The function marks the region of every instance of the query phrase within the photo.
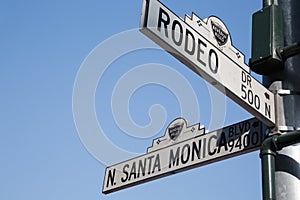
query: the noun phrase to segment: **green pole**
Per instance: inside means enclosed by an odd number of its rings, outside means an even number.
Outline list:
[[[275,200],[276,198],[275,185],[275,163],[276,149],[274,143],[274,139],[275,138],[271,137],[265,140],[261,147],[260,158],[261,156],[262,174],[262,182],[263,196],[263,200]]]
[[[259,74],[263,75],[263,85],[275,94],[275,100],[276,126],[270,129],[268,136],[272,139],[266,139],[261,151],[262,164],[264,200],[276,199],[279,200],[300,200],[300,143],[296,144],[298,135],[289,135],[291,132],[300,130],[300,33],[300,0],[263,0],[263,8],[252,15],[252,55],[249,64],[251,70]]]
[[[276,157],[278,154],[277,152],[288,146],[293,145],[300,142],[300,129],[299,131],[291,132],[285,134],[279,135],[273,135],[273,136],[266,139],[264,141],[261,147],[260,158],[261,156],[262,170],[263,196],[263,200],[276,200],[276,196],[275,165],[275,161]]]
[[[282,53],[284,61],[284,68],[278,72],[263,76],[263,81],[266,86],[276,94],[276,129],[272,132],[284,135],[296,130],[300,130],[300,57],[299,53],[300,31],[300,0],[278,0],[278,7],[282,10],[283,22],[283,30],[284,42],[282,48]],[[277,153],[275,160],[275,176],[276,200],[300,200],[300,143],[294,145],[290,145],[279,151]],[[279,140],[284,140],[284,137],[280,137]]]

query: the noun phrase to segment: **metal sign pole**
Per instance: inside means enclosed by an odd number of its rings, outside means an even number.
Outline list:
[[[261,156],[262,164],[262,169],[263,191],[263,200],[275,200],[276,198],[276,193],[278,194],[279,193],[275,191],[281,191],[280,188],[276,187],[275,174],[275,169],[276,167],[275,160],[278,155],[277,156],[278,151],[279,151],[285,148],[300,142],[300,131],[298,130],[299,131],[290,132],[285,134],[279,135],[274,135],[265,139],[261,147],[260,158]],[[289,183],[294,185],[292,185],[288,186],[296,189],[293,190],[296,192],[298,187],[297,188],[297,183]],[[280,192],[278,199],[286,199],[288,195],[284,194],[284,198],[281,198],[282,196]],[[289,196],[294,197],[297,199],[297,194],[290,193]]]
[[[264,72],[268,71],[268,73],[263,75],[263,84],[275,93],[276,111],[276,127],[271,132],[271,134],[286,134],[292,131],[300,130],[300,57],[299,53],[300,31],[300,0],[264,0],[263,3],[264,7],[272,5],[278,5],[282,12],[283,40],[284,43],[280,50],[276,46],[276,53],[284,64],[284,67],[274,72],[269,64],[270,69],[266,70],[258,69]],[[276,152],[275,161],[275,191],[270,192],[276,192],[276,200],[300,200],[300,143],[294,145],[288,146],[280,151]],[[277,21],[275,20],[271,24],[276,26]],[[270,41],[278,39],[275,35]],[[289,52],[283,52],[286,51],[290,51],[287,49],[294,49]],[[288,59],[285,55],[290,55]],[[273,157],[271,156],[271,160],[273,163]]]
[[[287,147],[278,153],[275,160],[275,172],[276,198],[279,200],[283,200],[287,199],[292,200],[300,200],[300,143],[297,145]],[[287,90],[285,94],[281,95],[283,104],[277,106],[282,106],[283,113],[280,116],[284,116],[285,124],[283,124],[288,130],[292,128],[294,130],[300,130],[300,56],[299,54],[286,60],[285,65],[282,82],[282,90]],[[283,12],[285,46],[291,46],[295,43],[300,43],[300,0],[279,0],[278,2]],[[282,76],[277,75],[278,78]]]

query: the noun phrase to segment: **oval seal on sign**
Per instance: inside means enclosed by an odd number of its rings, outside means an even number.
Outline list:
[[[218,22],[211,21],[212,30],[214,35],[217,42],[220,46],[225,45],[228,40],[228,37],[229,35],[226,30],[224,30],[222,26],[217,23]]]
[[[184,124],[183,122],[180,122],[173,124],[170,126],[168,128],[169,137],[173,140],[176,140],[178,136],[179,136],[182,131]]]

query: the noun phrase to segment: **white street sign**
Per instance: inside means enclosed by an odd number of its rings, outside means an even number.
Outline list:
[[[249,68],[244,61],[244,55],[232,46],[230,34],[223,22],[216,17],[210,17],[203,21],[193,13],[191,17],[185,16],[184,20],[177,16],[160,2],[156,0],[143,0],[143,11],[141,21],[141,31],[159,45],[178,59],[195,72],[213,85],[218,89],[260,120],[270,127],[275,126],[275,116],[274,95],[260,83],[250,75]]]
[[[262,143],[264,136],[262,129],[262,124],[258,119],[254,118],[205,134],[205,128],[199,124],[188,126],[186,121],[182,118],[178,118],[171,123],[167,129],[164,136],[153,141],[153,145],[148,150],[146,154],[118,164],[107,167],[103,184],[103,193],[107,194],[113,192],[142,183],[183,171],[235,156],[247,153],[259,149]]]

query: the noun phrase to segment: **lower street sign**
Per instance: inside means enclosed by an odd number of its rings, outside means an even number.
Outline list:
[[[205,128],[199,124],[188,126],[186,121],[182,118],[178,118],[171,123],[166,130],[164,136],[153,141],[153,145],[148,150],[146,154],[115,165],[107,167],[103,184],[103,193],[107,194],[116,191],[142,183],[153,180],[176,173],[232,157],[254,151],[260,148],[264,137],[262,129],[262,123],[255,118],[250,119],[209,133],[205,133]]]
[[[270,127],[275,126],[275,109],[274,94],[267,89],[254,78],[250,75],[249,68],[244,62],[244,55],[237,50],[232,44],[229,32],[223,22],[216,17],[210,17],[203,21],[193,13],[191,17],[185,16],[184,20],[180,18],[157,0],[143,0],[143,11],[141,21],[141,31],[163,48],[170,53],[203,78],[260,120]]]

